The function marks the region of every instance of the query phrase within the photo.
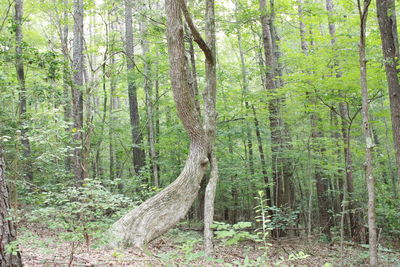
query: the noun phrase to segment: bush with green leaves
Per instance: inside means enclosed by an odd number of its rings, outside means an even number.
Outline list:
[[[215,222],[212,224],[212,228],[214,231],[216,238],[222,240],[225,244],[229,245],[233,245],[238,243],[242,241],[249,240],[256,241],[258,240],[258,236],[247,231],[252,227],[252,222],[239,222],[233,225],[228,224],[223,222]]]
[[[70,241],[78,241],[84,239],[88,242],[89,238],[95,233],[105,229],[119,216],[127,210],[133,207],[135,203],[130,199],[120,194],[114,194],[109,191],[102,185],[100,181],[95,180],[85,179],[84,183],[80,187],[70,186],[58,192],[47,192],[41,193],[42,205],[27,215],[28,221],[46,223],[49,228],[66,230],[59,233],[63,238]]]
[[[276,229],[280,231],[284,231],[288,228],[293,227],[295,226],[298,219],[298,216],[300,212],[297,210],[292,210],[279,208],[275,206],[270,206],[272,207],[267,207],[268,213],[271,213],[270,220],[269,225],[268,223],[269,228],[274,229]]]

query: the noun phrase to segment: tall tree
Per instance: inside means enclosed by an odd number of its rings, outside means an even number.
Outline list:
[[[351,232],[351,236],[354,241],[360,241],[360,228],[359,221],[356,216],[355,207],[355,203],[353,197],[354,192],[352,159],[351,144],[351,129],[353,122],[353,118],[350,117],[348,106],[343,100],[339,104],[339,113],[341,120],[341,129],[343,146],[343,150],[345,162],[345,174],[346,178],[343,190],[343,201],[342,208],[344,213],[347,205],[348,207]],[[329,32],[331,39],[330,41],[333,49],[333,55],[335,58],[333,67],[336,78],[341,78],[342,74],[340,68],[339,62],[336,58],[337,51],[336,44],[336,26],[333,19],[334,11],[334,4],[333,0],[326,0],[326,9],[328,12],[328,20]],[[339,90],[339,94],[343,96],[343,90]]]
[[[10,215],[9,213],[10,207],[10,203],[8,189],[6,184],[5,175],[5,162],[3,156],[3,151],[0,146],[0,267],[18,267],[23,266],[22,263],[20,252],[14,253],[8,253],[5,248],[5,247],[9,245],[16,240],[16,231],[15,224],[9,219]],[[19,0],[16,1],[19,2]]]
[[[272,168],[274,187],[273,191],[274,203],[276,207],[282,207],[289,205],[293,202],[293,191],[291,186],[289,170],[291,168],[283,155],[283,149],[286,148],[283,131],[284,127],[284,123],[280,113],[281,113],[280,105],[282,104],[282,99],[277,96],[277,89],[280,82],[277,78],[278,74],[278,67],[275,34],[272,26],[273,22],[271,14],[267,9],[266,0],[260,0],[259,3],[261,25],[262,27],[262,35],[264,51],[265,68],[264,75],[265,75],[264,84],[270,95],[268,106],[269,114],[269,123],[271,134]],[[271,199],[271,193],[267,190],[266,195],[267,199]],[[265,178],[265,182],[268,186],[269,181]],[[273,7],[273,0],[270,4],[270,7]]]
[[[153,179],[153,185],[158,188],[159,184],[159,180],[158,169],[156,160],[157,156],[157,152],[155,146],[155,132],[153,118],[154,120],[153,109],[153,105],[152,82],[150,78],[151,72],[151,67],[152,63],[150,59],[149,50],[149,44],[147,32],[147,23],[144,19],[140,22],[141,42],[142,54],[144,62],[144,87],[145,95],[148,130],[149,155],[151,168],[151,175]],[[143,9],[144,13],[147,10]]]
[[[75,178],[80,184],[84,178],[87,178],[87,168],[86,170],[82,150],[84,143],[83,136],[83,102],[84,68],[83,45],[83,21],[84,11],[83,0],[74,0],[73,5],[74,12],[73,13],[74,20],[73,57],[72,66],[73,64],[72,94],[73,104],[73,128],[74,150],[74,154],[73,158]]]
[[[389,92],[390,108],[393,133],[393,137],[395,149],[398,175],[398,183],[400,183],[400,95],[399,66],[400,55],[399,48],[397,25],[396,17],[395,2],[394,0],[376,0],[378,19],[382,43],[382,49],[383,53]],[[396,185],[393,184],[395,192],[397,192]]]
[[[108,233],[112,236],[111,246],[126,245],[142,246],[167,231],[186,215],[198,193],[200,183],[210,161],[208,157],[209,151],[209,145],[204,127],[202,127],[189,82],[187,61],[185,57],[185,52],[183,36],[183,27],[181,17],[181,5],[180,0],[167,0],[165,6],[167,17],[167,36],[170,72],[171,83],[177,112],[180,119],[190,140],[189,154],[184,167],[177,179],[156,195],[142,203],[140,206],[129,212],[114,224]],[[200,42],[204,45],[202,38]],[[210,57],[210,52],[206,56]]]
[[[367,72],[366,45],[366,30],[368,11],[371,1],[372,0],[365,0],[361,4],[361,0],[357,0],[360,20],[360,37],[359,54],[360,74],[360,78],[362,101],[362,127],[366,145],[365,149],[366,153],[365,157],[365,168],[368,192],[368,217],[369,239],[370,266],[378,266],[377,249],[377,236],[376,225],[375,202],[375,181],[373,173],[372,159],[373,155],[374,140],[371,132],[369,120],[369,100],[368,95]]]
[[[317,199],[319,210],[319,220],[322,231],[330,241],[331,237],[331,230],[330,232],[331,222],[329,213],[328,196],[328,181],[324,177],[324,172],[322,164],[318,160],[314,160],[314,168],[315,166],[314,174],[316,183],[316,187]],[[310,115],[311,129],[312,148],[314,159],[318,158],[322,155],[324,150],[321,143],[321,139],[323,138],[323,132],[321,128],[321,119],[317,111],[313,110]],[[299,19],[299,25],[301,45],[302,52],[307,56],[309,52],[309,47],[308,43],[306,39],[306,26],[304,22],[303,11],[303,0],[297,0],[298,7]],[[316,106],[317,103],[316,98],[308,93],[308,97],[309,96],[313,105]]]
[[[63,25],[62,30],[60,34],[60,38],[63,57],[63,95],[64,99],[63,103],[64,113],[64,120],[69,124],[66,130],[68,138],[66,144],[68,147],[65,158],[65,168],[67,172],[71,172],[71,151],[69,151],[70,144],[71,130],[71,126],[70,124],[72,115],[71,106],[71,96],[70,92],[71,88],[71,78],[70,67],[69,48],[68,44],[69,32],[69,27],[68,16],[69,18],[68,8],[69,0],[63,0]]]
[[[23,55],[23,34],[22,30],[23,16],[23,0],[15,0],[15,29],[16,51],[16,59],[15,64],[19,86],[19,115],[22,126],[21,127],[21,142],[23,147],[24,165],[24,174],[29,181],[33,181],[33,173],[31,159],[31,149],[30,142],[28,137],[27,122],[27,103],[26,94],[25,77]]]
[[[216,104],[217,83],[216,66],[216,44],[215,21],[215,15],[214,0],[206,0],[206,28],[206,45],[202,49],[207,51],[205,52],[206,60],[206,86],[204,94],[204,126],[206,133],[208,144],[208,156],[211,168],[209,181],[206,187],[205,196],[204,219],[204,232],[205,252],[207,256],[213,256],[214,252],[213,241],[213,233],[211,229],[214,215],[214,203],[218,178],[218,170],[217,159],[215,151],[214,143],[216,135],[216,125],[217,121]],[[192,33],[195,31],[191,25]],[[185,14],[186,20],[188,20],[188,16]]]
[[[144,150],[142,146],[142,134],[140,128],[140,121],[138,107],[137,92],[137,88],[135,83],[134,70],[134,50],[133,37],[132,14],[132,0],[125,0],[125,49],[127,69],[128,94],[129,102],[129,107],[131,128],[132,140],[133,164],[136,174],[139,174],[140,169],[144,166],[145,162],[145,154]]]

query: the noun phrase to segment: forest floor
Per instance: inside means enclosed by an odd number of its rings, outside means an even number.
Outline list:
[[[214,259],[204,257],[201,236],[198,231],[185,231],[174,229],[150,244],[148,249],[142,250],[130,248],[124,249],[108,249],[103,246],[88,245],[81,242],[64,241],[60,236],[59,232],[35,225],[30,225],[21,229],[19,233],[20,247],[25,267],[44,266],[184,266],[327,266],[339,266],[341,262],[341,250],[339,242],[331,244],[323,243],[315,237],[309,239],[300,237],[284,238],[269,241],[270,245],[267,252],[268,261],[263,258],[264,250],[261,244],[253,242],[242,242],[235,245],[226,245],[218,240],[215,250],[216,254]],[[357,244],[344,242],[343,266],[366,266],[368,261],[368,247]],[[381,266],[400,266],[400,250],[396,249],[381,248],[380,253]]]

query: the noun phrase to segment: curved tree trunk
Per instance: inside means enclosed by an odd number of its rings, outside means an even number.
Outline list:
[[[131,245],[139,247],[147,243],[165,232],[177,223],[180,219],[184,217],[192,204],[199,190],[200,184],[209,161],[207,157],[209,147],[205,133],[200,123],[194,100],[191,96],[190,88],[187,75],[187,63],[185,57],[183,38],[183,27],[181,21],[181,13],[179,3],[175,0],[166,0],[167,28],[167,36],[169,56],[171,82],[178,115],[190,139],[190,146],[189,155],[185,165],[180,175],[173,183],[156,195],[143,203],[138,207],[127,214],[114,224],[109,231],[112,239],[111,246]]]
[[[0,147],[0,267],[16,267],[23,266],[20,253],[18,252],[14,255],[15,254],[6,253],[5,247],[12,242],[16,240],[16,230],[14,225],[12,221],[8,219],[9,215],[8,212],[10,208],[10,204],[8,196],[8,190],[6,185],[4,171],[5,173],[5,167],[2,150]]]

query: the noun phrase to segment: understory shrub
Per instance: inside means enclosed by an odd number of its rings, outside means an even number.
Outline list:
[[[130,199],[120,194],[116,194],[112,193],[108,190],[97,180],[85,179],[83,184],[79,187],[72,186],[65,188],[58,192],[42,192],[40,197],[42,198],[41,205],[25,216],[29,222],[37,222],[46,224],[50,229],[64,230],[59,233],[62,238],[69,241],[81,241],[82,237],[88,245],[91,236],[104,230],[117,218],[129,209],[133,207],[135,203]]]

